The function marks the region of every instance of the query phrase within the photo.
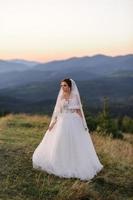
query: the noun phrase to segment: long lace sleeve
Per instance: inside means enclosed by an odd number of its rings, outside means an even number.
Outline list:
[[[59,98],[54,109],[51,120],[50,125],[54,122],[56,122],[58,118],[59,114],[60,116],[61,110],[61,101]]]

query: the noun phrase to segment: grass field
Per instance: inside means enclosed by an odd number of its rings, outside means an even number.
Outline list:
[[[132,200],[133,198],[132,188],[133,184],[132,180],[133,178],[133,170],[132,166],[133,162],[133,156],[131,156],[133,152],[133,135],[129,134],[124,134],[124,140],[113,140],[110,138],[101,136],[96,133],[92,133],[91,136],[96,150],[101,162],[104,166],[104,169],[99,173],[91,181],[82,181],[78,179],[70,178],[71,179],[60,178],[54,175],[50,175],[45,172],[38,171],[32,168],[32,155],[35,149],[40,142],[49,124],[49,117],[36,115],[32,116],[24,114],[10,114],[0,119],[0,200]]]

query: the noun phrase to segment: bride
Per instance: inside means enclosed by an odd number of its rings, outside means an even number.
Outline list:
[[[76,84],[74,80],[70,79],[65,79],[61,81],[61,88],[59,92],[49,127],[44,136],[41,142],[35,150],[32,157],[33,168],[38,169],[45,171],[50,174],[53,174],[60,177],[69,178],[78,178],[82,180],[89,180],[93,178],[103,167],[99,160],[92,142],[87,125],[84,114],[82,106],[78,89]]]

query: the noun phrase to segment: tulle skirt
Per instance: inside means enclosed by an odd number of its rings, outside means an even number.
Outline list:
[[[81,117],[76,113],[62,113],[58,118],[58,120],[55,125],[51,131],[47,130],[41,142],[35,150],[32,157],[33,168],[42,170],[50,174],[53,174],[60,177],[69,178],[78,178],[82,180],[89,180],[93,178],[103,167],[103,166],[100,162],[96,152],[92,141],[90,135],[84,128]]]

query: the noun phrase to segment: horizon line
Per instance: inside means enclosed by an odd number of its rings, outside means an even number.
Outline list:
[[[112,55],[105,54],[99,53],[91,55],[77,56],[70,56],[72,57],[62,58],[54,59],[47,61],[43,61],[42,59],[42,61],[38,59],[39,60],[35,60],[23,58],[18,58],[20,57],[16,58],[18,57],[14,58],[8,58],[6,59],[0,58],[0,61],[14,61],[12,60],[16,61],[14,60],[18,61],[16,60],[21,61],[25,61],[43,63],[55,62],[59,61],[63,61],[76,58],[79,59],[77,58],[90,57],[100,56],[113,57],[111,58],[122,56],[131,56],[129,55],[133,56],[133,53],[122,54]]]

